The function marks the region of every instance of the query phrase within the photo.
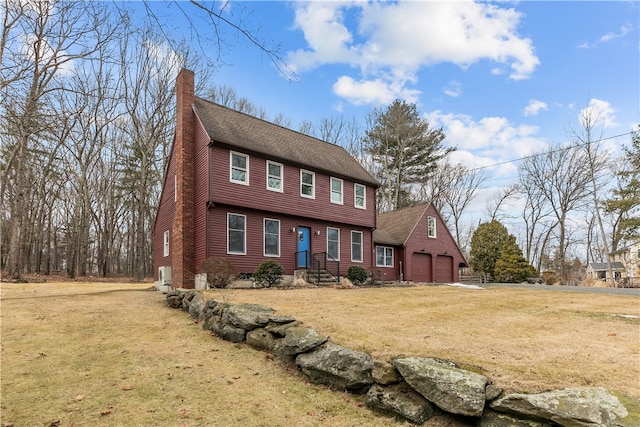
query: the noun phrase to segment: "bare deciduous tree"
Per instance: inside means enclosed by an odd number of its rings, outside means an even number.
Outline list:
[[[600,142],[604,133],[604,125],[603,118],[600,117],[600,112],[590,108],[585,108],[580,114],[579,119],[582,129],[573,131],[574,137],[585,151],[591,189],[591,194],[593,203],[592,208],[597,226],[600,233],[601,243],[603,247],[596,251],[600,252],[609,253],[608,239],[604,229],[603,223],[600,211],[600,201],[598,195],[598,187],[608,163],[608,155],[601,150]],[[608,268],[610,278],[613,278],[613,274],[610,259],[606,256],[606,261]]]
[[[56,92],[67,90],[64,77],[71,72],[77,61],[90,60],[92,56],[108,40],[110,21],[103,6],[95,3],[89,4],[77,1],[56,3],[41,0],[25,3],[21,12],[3,44],[2,74],[7,84],[2,87],[2,98],[7,136],[13,154],[8,165],[14,172],[10,209],[12,225],[9,252],[9,274],[16,279],[21,277],[26,236],[28,232],[24,207],[28,199],[27,194],[33,186],[30,171],[29,156],[33,153],[35,141],[56,129],[52,107],[47,109],[51,104],[51,98]]]
[[[566,255],[570,243],[568,223],[570,213],[585,207],[589,196],[590,170],[584,167],[588,160],[582,147],[570,146],[568,147],[552,147],[545,151],[526,158],[520,165],[520,181],[526,183],[528,188],[539,192],[537,200],[544,203],[551,212],[557,225],[558,235],[557,257],[558,267],[562,280],[566,280]]]

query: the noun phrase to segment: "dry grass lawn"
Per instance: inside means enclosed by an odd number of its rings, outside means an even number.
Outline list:
[[[479,290],[442,286],[337,290],[331,289],[209,291],[209,298],[234,302],[258,302],[276,309],[279,313],[293,316],[344,346],[368,352],[375,358],[386,358],[398,355],[414,355],[449,359],[466,368],[484,373],[497,385],[511,392],[535,392],[571,386],[605,387],[640,399],[640,297],[634,296],[598,295],[495,287]]]
[[[379,416],[363,407],[361,397],[335,392],[308,383],[294,370],[288,370],[258,351],[211,337],[181,311],[167,309],[163,295],[149,290],[149,284],[72,283],[2,284],[0,301],[1,341],[1,420],[3,426],[124,426],[236,426],[382,426],[395,424],[390,418]],[[229,290],[208,292],[216,300],[259,303],[275,308],[280,314],[293,316],[342,345],[369,352],[378,359],[402,354],[443,357],[487,375],[498,385],[510,391],[534,391],[567,386],[600,386],[640,399],[640,320],[619,315],[640,316],[640,298],[496,288],[479,291],[445,287],[369,289]],[[429,425],[455,425],[438,419]]]

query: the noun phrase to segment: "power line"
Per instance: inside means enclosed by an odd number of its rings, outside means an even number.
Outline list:
[[[530,155],[515,159],[509,160],[504,161],[492,164],[473,168],[469,170],[471,172],[479,170],[491,168],[502,165],[522,161],[531,158],[558,152],[565,150],[582,146],[592,143],[597,143],[612,139],[614,139],[625,136],[629,136],[635,132],[637,132],[633,130],[625,133],[602,138],[594,141],[590,141],[582,142],[571,145],[553,150],[549,152],[543,152]]]

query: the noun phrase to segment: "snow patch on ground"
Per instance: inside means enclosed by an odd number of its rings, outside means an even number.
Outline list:
[[[639,319],[640,317],[640,316],[635,315],[617,314],[612,314],[612,316],[616,317],[620,317],[630,319]]]
[[[452,284],[447,284],[447,286],[460,287],[460,288],[473,289],[479,289],[481,290],[485,288],[475,285],[471,284],[455,283],[450,283]]]

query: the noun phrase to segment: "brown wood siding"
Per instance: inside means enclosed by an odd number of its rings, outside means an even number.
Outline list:
[[[266,189],[266,160],[278,161],[274,159],[263,158],[253,155],[249,157],[249,185],[231,183],[229,177],[229,149],[214,145],[212,152],[211,176],[213,202],[288,215],[305,217],[319,220],[370,228],[375,227],[375,188],[366,184],[367,210],[359,209],[354,206],[354,182],[343,180],[343,205],[330,203],[330,176],[316,171],[315,178],[315,198],[311,199],[300,196],[300,166],[284,163],[283,182],[283,193]]]
[[[451,258],[449,270],[450,274],[446,277],[441,265],[438,277],[443,278],[448,278],[448,280],[439,280],[434,276],[433,281],[453,282],[458,280],[458,265],[465,262],[464,258],[458,247],[442,219],[433,206],[434,205],[430,205],[423,216],[419,220],[405,245],[407,254],[420,253],[426,253],[431,255],[432,259],[432,273],[437,270],[435,263],[438,256],[445,255]],[[428,236],[427,216],[435,217],[436,221],[436,237],[434,238]],[[412,277],[413,267],[413,258],[407,255],[406,260],[406,280],[417,281]]]
[[[158,268],[162,266],[171,266],[171,245],[169,249],[169,256],[164,257],[164,244],[163,237],[165,231],[171,231],[172,226],[175,214],[175,188],[174,184],[175,168],[175,160],[172,149],[164,181],[152,236],[153,240],[153,252],[154,280],[158,280]]]
[[[195,173],[194,184],[196,189],[194,199],[195,219],[194,246],[195,244],[194,271],[198,273],[200,264],[206,257],[206,239],[207,205],[209,198],[209,176],[208,172],[209,142],[209,137],[206,132],[197,116],[195,120],[194,145],[194,155]]]
[[[227,258],[240,273],[252,273],[261,262],[267,260],[274,260],[282,265],[286,274],[292,274],[296,267],[296,253],[298,249],[298,227],[303,226],[311,228],[311,253],[318,253],[325,252],[327,247],[326,234],[327,227],[340,228],[340,274],[344,276],[351,265],[358,265],[368,269],[372,266],[371,230],[367,228],[347,227],[342,224],[325,222],[302,217],[296,217],[268,212],[257,211],[231,206],[217,205],[208,211],[210,216],[209,233],[210,256]],[[227,254],[227,213],[232,213],[246,216],[246,255]],[[264,218],[280,220],[280,257],[264,256],[263,240],[264,240],[263,228]],[[351,262],[351,230],[363,232],[363,263]]]

